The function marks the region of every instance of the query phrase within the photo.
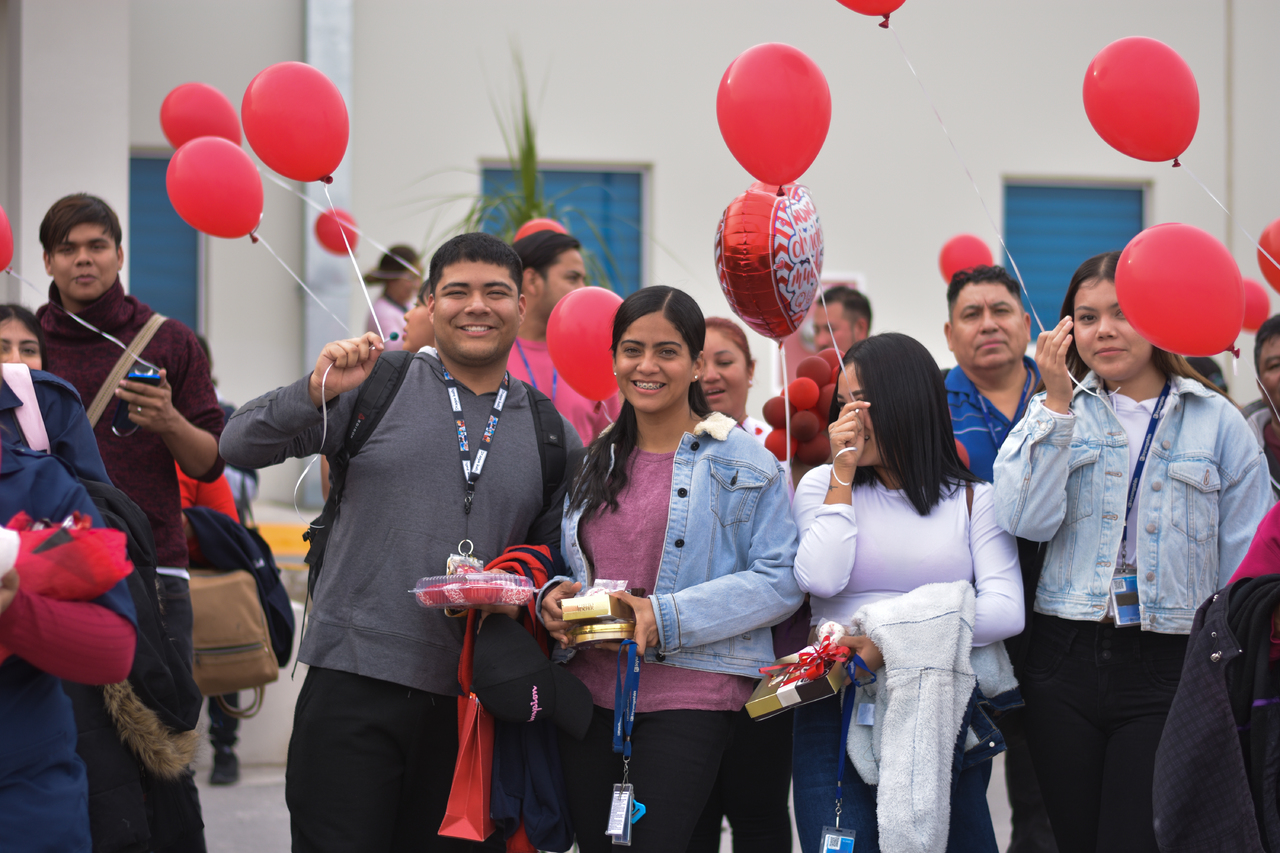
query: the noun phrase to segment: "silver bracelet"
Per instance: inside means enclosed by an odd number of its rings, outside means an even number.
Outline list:
[[[847,487],[852,487],[852,481],[848,482],[842,481],[835,472],[834,463],[839,456],[847,452],[855,452],[859,449],[856,447],[847,447],[837,452],[833,458],[832,477],[841,485]]]

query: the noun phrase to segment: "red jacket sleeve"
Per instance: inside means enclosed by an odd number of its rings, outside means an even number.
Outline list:
[[[57,677],[80,683],[97,685],[115,683],[126,679],[132,666],[137,640],[136,630],[129,620],[100,605],[90,602],[67,602],[27,593],[20,588],[10,605],[0,616],[0,644],[37,668]]]

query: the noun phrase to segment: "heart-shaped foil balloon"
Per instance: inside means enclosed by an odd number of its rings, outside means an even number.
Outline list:
[[[731,202],[722,215],[715,240],[715,262],[720,285],[733,311],[752,329],[778,342],[795,332],[807,314],[818,287],[823,261],[823,235],[817,211],[806,187],[796,184],[773,186],[757,182]]]

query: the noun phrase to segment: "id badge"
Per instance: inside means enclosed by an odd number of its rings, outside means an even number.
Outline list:
[[[632,815],[634,799],[633,785],[627,784],[614,784],[608,823],[606,831],[606,835],[612,838],[614,845],[623,846],[630,846],[631,840]]]
[[[1136,569],[1130,571],[1131,567],[1122,567],[1113,577],[1110,590],[1111,607],[1115,624],[1120,627],[1137,625],[1141,622]]]
[[[856,832],[852,830],[846,830],[834,827],[827,826],[822,829],[821,843],[819,849],[825,853],[829,851],[836,851],[836,853],[853,853],[855,844]]]

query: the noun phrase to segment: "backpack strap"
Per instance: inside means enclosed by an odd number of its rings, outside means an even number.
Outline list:
[[[2,365],[4,384],[11,388],[22,404],[13,414],[25,442],[30,449],[47,452],[51,447],[28,366],[20,363],[7,363]]]
[[[115,390],[125,376],[167,318],[159,313],[153,313],[134,338],[115,364],[86,411],[91,428],[95,427],[113,396]]]
[[[549,507],[555,493],[565,477],[567,458],[563,433],[563,419],[551,400],[528,382],[524,382],[531,401],[531,409],[535,430],[538,436],[538,449],[543,481],[543,511]]]
[[[309,542],[309,549],[304,561],[309,566],[308,581],[308,595],[312,595],[322,567],[325,548],[343,495],[346,474],[352,457],[358,453],[379,423],[403,382],[414,353],[401,350],[381,353],[367,379],[361,384],[341,447],[330,459],[331,490],[320,516],[311,523],[303,538]]]

